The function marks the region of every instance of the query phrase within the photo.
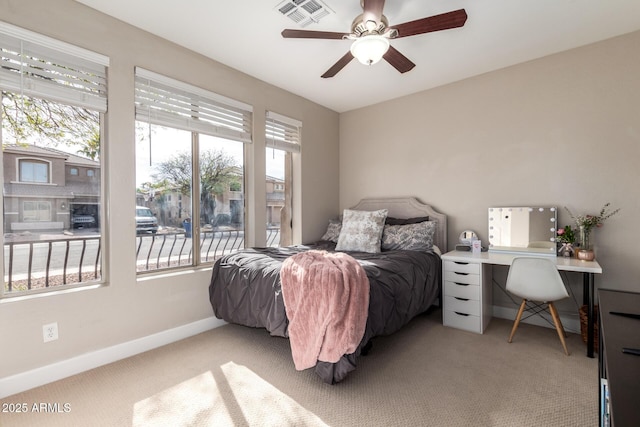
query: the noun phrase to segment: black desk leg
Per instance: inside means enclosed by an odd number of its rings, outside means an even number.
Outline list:
[[[583,304],[587,306],[587,357],[592,358],[594,357],[594,274],[585,272],[583,275]]]

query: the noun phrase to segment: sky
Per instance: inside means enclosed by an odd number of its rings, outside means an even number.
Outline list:
[[[143,125],[138,127],[136,143],[136,184],[138,188],[142,183],[152,181],[152,176],[155,172],[153,165],[167,160],[177,153],[182,152],[190,152],[191,137],[189,132],[154,125],[151,135],[151,144],[149,144],[148,126]],[[222,149],[236,160],[238,167],[243,165],[243,154],[244,144],[240,142],[204,135],[200,139],[200,150],[218,150]],[[266,172],[268,176],[284,179],[284,152],[280,150],[275,150],[268,148],[266,158]]]

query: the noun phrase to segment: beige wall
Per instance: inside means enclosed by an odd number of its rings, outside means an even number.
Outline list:
[[[106,249],[108,286],[17,300],[0,301],[0,346],[2,354],[0,378],[30,370],[210,317],[213,313],[208,301],[209,269],[137,280],[135,269],[135,206],[134,137],[134,67],[139,66],[253,105],[254,109],[254,144],[247,147],[247,198],[249,202],[246,217],[251,224],[247,231],[249,243],[264,242],[266,214],[265,187],[264,111],[268,109],[303,121],[302,153],[294,171],[302,185],[294,190],[294,210],[297,241],[309,241],[321,236],[327,221],[338,209],[338,114],[332,111],[127,25],[70,0],[0,0],[1,20],[110,56],[106,154],[102,160],[108,197],[106,201],[108,234]],[[60,339],[46,344],[42,341],[42,324],[58,322]]]
[[[373,106],[340,114],[340,206],[344,209],[366,196],[392,196],[413,195],[449,215],[449,250],[453,248],[463,230],[474,229],[487,244],[487,207],[503,205],[555,205],[560,207],[560,224],[570,224],[570,217],[562,208],[567,205],[575,214],[597,213],[606,201],[622,210],[594,232],[596,255],[605,273],[596,279],[596,286],[640,291],[639,249],[630,231],[634,230],[640,209],[638,185],[640,181],[640,47],[640,31],[631,34],[533,61]],[[571,287],[581,295],[581,285]],[[427,67],[438,66],[434,63],[417,65]]]

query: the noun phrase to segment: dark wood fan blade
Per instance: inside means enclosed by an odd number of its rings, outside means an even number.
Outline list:
[[[415,67],[415,64],[406,57],[392,46],[390,46],[388,50],[383,57],[387,62],[395,68],[401,73],[404,73],[409,71]]]
[[[363,0],[363,20],[366,24],[367,21],[373,21],[377,23],[381,21],[385,0]]]
[[[349,35],[345,33],[332,32],[316,31],[303,30],[291,29],[284,29],[281,34],[284,38],[300,38],[323,39],[340,39],[340,40]]]
[[[391,28],[398,31],[396,38],[411,36],[431,32],[443,30],[460,27],[464,25],[467,19],[467,15],[464,9],[454,11],[417,20],[393,26]]]
[[[323,78],[329,78],[334,76],[341,70],[354,58],[350,51],[349,51],[321,76]]]

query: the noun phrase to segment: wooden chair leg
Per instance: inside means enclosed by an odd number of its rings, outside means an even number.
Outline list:
[[[512,339],[517,329],[523,313],[524,309],[525,309],[527,300],[525,299],[524,298],[521,304],[512,328],[508,341],[510,344],[512,341]]]
[[[568,356],[569,354],[565,339],[564,330],[558,314],[556,309],[553,303],[549,301],[548,305],[553,319],[555,324],[558,335],[560,339],[566,355]]]
[[[559,316],[558,315],[558,322],[562,331],[562,334],[564,338],[567,338],[568,336],[565,330],[564,329],[563,325],[560,320]],[[554,307],[555,309],[555,306]]]

